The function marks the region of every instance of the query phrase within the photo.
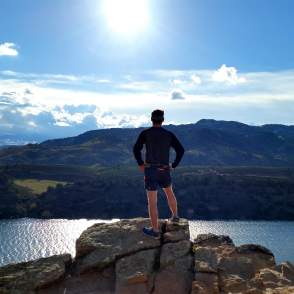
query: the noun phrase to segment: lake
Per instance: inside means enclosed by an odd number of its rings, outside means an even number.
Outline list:
[[[69,253],[75,256],[75,242],[83,230],[95,223],[100,222],[111,222],[117,220],[88,220],[84,219],[76,220],[55,219],[47,220],[23,218],[24,219],[6,220],[0,220],[0,265],[44,257],[56,254]],[[288,260],[294,264],[294,222],[280,222],[271,221],[267,222],[259,221],[189,221],[191,239],[195,238],[197,234],[210,233],[229,235],[233,240],[236,245],[250,243],[254,243],[262,245],[268,248],[274,253],[277,262]]]

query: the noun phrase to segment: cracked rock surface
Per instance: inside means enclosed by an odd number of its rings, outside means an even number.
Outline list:
[[[73,260],[69,254],[58,255],[27,262],[8,265],[0,268],[0,294],[128,294],[226,294],[233,293],[246,294],[294,294],[294,267],[289,261],[276,266],[274,257],[270,250],[259,245],[249,244],[236,247],[230,237],[210,234],[199,235],[194,241],[190,240],[188,220],[182,219],[176,226],[161,219],[161,239],[157,240],[142,234],[142,227],[150,225],[150,220],[142,218],[124,219],[114,223],[95,224],[84,231],[76,242],[76,256]]]

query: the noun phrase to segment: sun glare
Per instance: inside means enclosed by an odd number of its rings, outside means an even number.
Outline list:
[[[106,19],[109,26],[115,32],[128,35],[132,35],[141,32],[146,29],[149,21],[149,9],[148,0],[104,0],[103,4],[103,8]]]

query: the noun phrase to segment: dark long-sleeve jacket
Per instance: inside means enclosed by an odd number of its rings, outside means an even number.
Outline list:
[[[185,150],[175,135],[171,132],[162,127],[150,127],[150,128],[143,130],[140,134],[133,148],[133,152],[138,165],[143,165],[144,163],[141,152],[142,151],[144,143],[146,147],[145,162],[153,164],[160,164],[169,165],[169,155],[170,147],[174,148],[176,153],[176,157],[172,165],[173,169],[177,166],[181,160]]]

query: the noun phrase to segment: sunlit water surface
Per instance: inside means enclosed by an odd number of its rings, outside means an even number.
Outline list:
[[[73,256],[75,255],[75,242],[84,229],[98,222],[112,222],[118,220],[88,220],[84,219],[76,220],[55,219],[49,220],[32,219],[24,218],[26,219],[6,220],[0,220],[0,265],[16,262],[25,261],[41,257],[45,257],[56,254],[69,253]],[[294,263],[294,222],[266,222],[244,221],[190,221],[190,231],[191,239],[195,239],[198,234],[207,233],[211,233],[229,235],[233,240],[236,245],[251,243],[259,244],[267,247],[275,254],[277,262],[287,260]]]
[[[84,230],[95,223],[102,222],[111,222],[116,220],[91,220],[81,219],[77,220],[55,219],[46,220],[23,218],[24,219],[4,220],[0,220],[0,265],[2,265],[15,262],[26,261],[37,258],[50,256],[55,254],[70,253],[73,257],[75,254],[75,242],[76,240]]]

